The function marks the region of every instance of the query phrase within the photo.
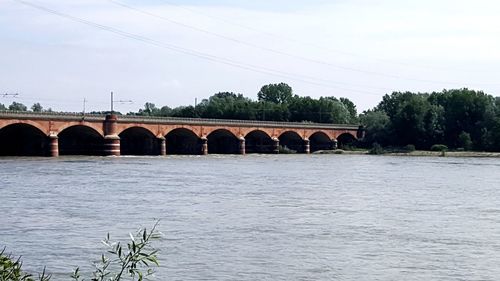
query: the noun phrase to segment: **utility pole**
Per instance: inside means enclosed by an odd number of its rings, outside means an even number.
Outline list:
[[[114,112],[114,103],[118,103],[122,104],[126,103],[130,104],[134,102],[131,100],[114,100],[114,94],[111,90],[111,114],[115,113]]]
[[[111,113],[112,115],[113,113],[113,104],[114,102],[113,97],[113,93],[111,90],[111,111],[110,109]]]
[[[86,107],[86,100],[84,97],[83,102],[83,109],[82,114],[85,115]]]
[[[194,113],[194,116],[192,117],[197,118],[199,117],[197,111],[197,97],[195,97],[194,110],[193,109]]]

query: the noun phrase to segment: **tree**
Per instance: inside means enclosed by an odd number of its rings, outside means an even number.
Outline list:
[[[27,108],[24,104],[16,102],[11,102],[13,103],[9,106],[9,110],[16,111],[27,111]]]
[[[171,116],[172,112],[172,109],[171,108],[167,106],[164,106],[160,108],[159,113],[160,116],[165,116],[163,117]]]
[[[0,103],[0,110],[7,110],[6,106],[5,105]]]
[[[459,134],[458,139],[459,146],[465,150],[470,150],[472,147],[472,141],[469,133],[463,131]]]
[[[32,105],[31,110],[34,112],[42,112],[43,110],[43,108],[40,103],[36,103]]]
[[[350,114],[350,123],[354,123],[358,121],[357,119],[358,119],[356,106],[352,101],[347,98],[341,97],[339,101],[346,107]]]
[[[414,144],[418,148],[424,148],[425,144],[425,117],[429,110],[430,106],[425,95],[413,95],[408,97],[401,105],[396,115],[391,119],[394,131],[398,137],[394,139],[398,145]]]
[[[284,83],[277,84],[271,84],[263,86],[257,95],[259,101],[265,101],[279,104],[288,103],[292,97],[292,88],[288,84]]]
[[[140,109],[138,113],[138,115],[154,116],[158,116],[160,112],[160,109],[157,108],[154,103],[146,102],[144,106],[144,109]]]
[[[364,126],[366,133],[364,140],[366,142],[366,146],[369,147],[374,143],[386,146],[392,142],[390,131],[391,126],[389,117],[384,111],[378,110],[369,110],[361,114],[360,117],[361,124]]]
[[[498,111],[495,98],[480,91],[475,91],[464,88],[465,89],[446,90],[436,93],[432,93],[429,99],[433,103],[442,106],[444,110],[444,114],[445,142],[450,147],[457,147],[461,145],[458,142],[460,133],[465,132],[469,133],[475,149],[483,149],[487,148],[491,134],[490,130],[494,127],[495,117],[495,111]]]
[[[172,116],[174,117],[178,117],[191,118],[195,117],[195,110],[193,106],[179,106],[181,107],[177,107],[172,110]]]

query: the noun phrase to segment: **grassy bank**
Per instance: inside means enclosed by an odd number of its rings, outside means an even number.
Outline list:
[[[444,153],[444,157],[483,157],[500,158],[500,152],[487,152],[465,151],[448,151]],[[423,157],[421,156],[439,157],[443,157],[443,152],[437,151],[416,150],[409,152],[395,152],[387,151],[378,155],[399,156],[416,156]],[[357,155],[369,154],[369,150],[339,150],[324,150],[313,152],[316,154],[359,154]]]

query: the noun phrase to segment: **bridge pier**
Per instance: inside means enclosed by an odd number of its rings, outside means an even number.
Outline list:
[[[245,155],[246,154],[245,147],[245,139],[244,137],[240,137],[239,140],[239,152],[241,155]]]
[[[332,149],[335,150],[338,148],[338,143],[337,139],[332,139]]]
[[[116,135],[106,135],[104,138],[105,142],[104,143],[104,147],[103,151],[105,156],[120,156],[120,137]]]
[[[104,134],[105,132],[104,141],[104,149],[103,151],[105,156],[120,156],[120,137],[116,134],[117,120],[117,115],[113,114],[108,114],[110,115],[106,115],[104,123]]]
[[[50,146],[49,144],[50,150],[50,156],[53,157],[58,157],[59,155],[59,151],[58,136],[55,134],[50,134],[49,136],[50,142]]]
[[[201,140],[202,144],[201,149],[201,155],[208,155],[208,139],[206,137],[202,137]]]
[[[275,137],[275,138],[272,139],[273,143],[273,153],[275,154],[279,154],[279,139]]]
[[[310,154],[310,141],[309,139],[305,139],[304,142],[304,153],[306,154]]]
[[[160,146],[160,156],[166,156],[166,138],[162,136],[160,137],[158,137],[158,141]]]

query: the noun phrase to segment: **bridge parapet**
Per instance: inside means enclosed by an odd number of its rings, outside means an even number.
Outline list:
[[[355,130],[359,129],[360,125],[346,124],[332,124],[324,123],[302,122],[290,122],[270,121],[248,120],[224,119],[193,118],[171,117],[143,116],[123,115],[116,115],[118,123],[137,123],[162,124],[217,125],[233,125],[253,127],[269,127],[292,128],[325,129],[334,129]],[[83,120],[90,121],[105,121],[106,115],[102,114],[88,114],[61,112],[30,112],[8,111],[0,111],[0,119],[7,119],[11,118],[18,119],[41,119],[77,121]]]

